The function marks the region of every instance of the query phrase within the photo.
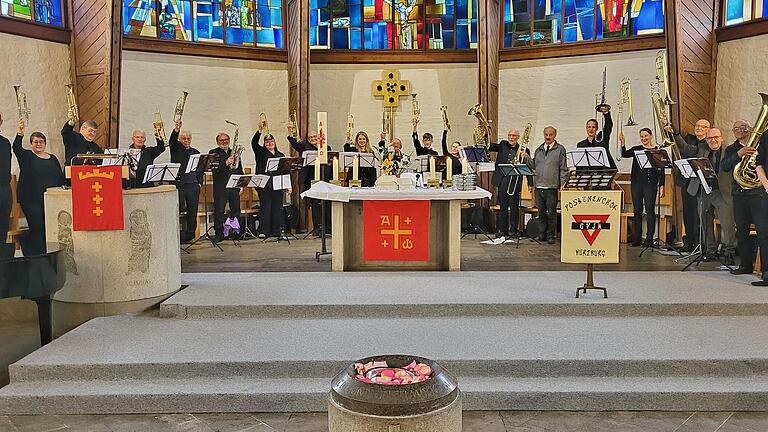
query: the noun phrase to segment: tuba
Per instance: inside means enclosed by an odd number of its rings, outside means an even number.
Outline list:
[[[415,94],[411,94],[412,98],[412,122],[415,126],[420,120],[420,112],[419,103],[417,99],[417,94],[413,93]]]
[[[761,184],[757,175],[756,164],[757,151],[751,155],[744,155],[734,168],[733,175],[734,179],[743,189],[753,189],[758,188]],[[757,148],[762,135],[768,127],[768,94],[762,93],[758,93],[762,99],[762,104],[755,126],[751,129],[749,138],[744,147]]]
[[[268,120],[267,115],[263,112],[261,112],[259,117],[260,119],[260,124],[263,125],[263,132],[264,136],[269,135],[270,135],[270,129],[269,131]],[[231,123],[229,124],[233,124],[235,123]]]
[[[153,126],[155,132],[155,136],[159,138],[164,142],[167,142],[166,138],[166,134],[165,134],[163,121],[160,113],[155,111],[154,115]]]
[[[445,104],[440,107],[440,111],[442,112],[442,117],[444,125],[446,129],[446,130],[450,131],[450,125],[448,117],[448,108]]]
[[[300,135],[298,126],[297,117],[297,110],[296,112],[295,108],[289,116],[289,120],[293,126],[291,127],[290,134],[292,138],[298,139]]]
[[[31,111],[28,107],[26,94],[20,90],[21,85],[14,85],[13,87],[15,91],[16,98],[18,110],[18,115],[20,123],[23,121],[25,125],[28,125]]]
[[[225,119],[225,123],[235,126],[235,132],[232,141],[232,154],[234,155],[234,159],[233,164],[228,166],[233,169],[237,167],[239,163],[241,155],[244,151],[244,147],[238,143],[239,133],[239,125],[235,123]]]
[[[72,113],[73,122],[75,127],[77,127],[79,123],[80,118],[79,117],[79,110],[76,98],[74,92],[74,88],[73,84],[66,85],[67,99],[68,111]]]
[[[475,146],[481,146],[486,148],[489,146],[491,133],[490,122],[483,112],[483,108],[482,104],[476,104],[468,111],[468,115],[477,117],[479,123],[475,128],[473,132],[473,139]]]
[[[665,95],[663,100],[664,104],[668,105],[677,104],[671,99],[669,87],[667,65],[665,50],[661,50],[657,52],[655,61],[656,75],[656,80],[659,85],[663,86]]]
[[[666,131],[665,128],[670,124],[666,112],[666,106],[659,93],[658,88],[654,88],[652,84],[651,100],[654,116],[656,121],[655,126],[657,125],[661,129],[657,132],[663,136],[662,143],[657,143],[661,148],[670,147],[672,151],[673,160],[678,160],[682,158],[679,150],[676,144],[673,133]]]
[[[185,105],[187,97],[189,93],[183,90],[183,94],[177,101],[174,113],[174,122],[181,122],[182,120]]]

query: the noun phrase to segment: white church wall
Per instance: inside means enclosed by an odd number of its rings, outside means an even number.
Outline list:
[[[755,122],[762,103],[758,92],[768,93],[768,75],[764,63],[768,55],[768,34],[725,42],[718,44],[715,114],[715,125],[723,130],[726,141],[730,143],[734,140],[730,130],[734,121],[741,118],[751,123]]]
[[[191,131],[193,138],[193,146],[204,153],[215,147],[215,136],[220,131],[234,134],[234,126],[226,124],[225,119],[240,125],[239,142],[247,149],[243,154],[243,163],[247,166],[254,165],[254,155],[250,148],[250,141],[257,128],[260,113],[264,112],[268,118],[270,130],[277,138],[278,149],[287,154],[289,145],[286,139],[288,83],[287,66],[283,63],[199,57],[192,56],[124,51],[122,65],[120,128],[120,147],[128,147],[133,129],[146,130],[151,146],[154,141],[152,134],[153,112],[161,112],[167,135],[172,132],[174,108],[183,91],[189,92],[184,114],[183,129]],[[171,154],[167,151],[156,161],[164,162],[169,160]]]
[[[15,95],[12,85],[22,84],[22,91],[26,93],[28,105],[31,111],[27,134],[36,131],[42,132],[48,139],[48,151],[56,155],[63,165],[63,145],[60,131],[66,119],[67,110],[65,85],[70,83],[70,62],[69,49],[66,44],[44,41],[36,39],[0,33],[0,64],[2,68],[0,75],[0,112],[3,118],[3,124],[0,128],[0,134],[12,141],[16,134],[18,122],[18,114]],[[17,174],[18,168],[14,158],[12,165],[12,171]]]
[[[603,68],[607,67],[606,100],[611,106],[615,126],[611,142],[611,152],[616,152],[618,121],[618,105],[620,82],[622,78],[629,78],[632,83],[634,119],[640,126],[624,129],[628,147],[639,142],[638,134],[641,127],[654,127],[649,95],[650,83],[655,82],[655,62],[656,50],[612,54],[510,62],[500,64],[499,105],[499,135],[504,138],[511,127],[522,130],[528,121],[533,125],[531,147],[543,142],[543,128],[551,124],[557,128],[559,142],[569,148],[585,137],[585,121],[595,116],[595,94],[601,91]],[[631,169],[631,160],[622,158],[619,167],[620,171],[627,172]],[[628,112],[625,108],[624,121]]]
[[[316,64],[311,66],[310,125],[316,127],[316,114],[319,110],[328,112],[328,130],[329,142],[333,148],[338,149],[343,145],[347,124],[347,112],[355,116],[355,132],[362,130],[367,132],[373,144],[378,142],[382,126],[382,100],[372,96],[372,82],[381,79],[384,70],[395,69],[400,71],[400,79],[410,81],[412,93],[416,93],[420,108],[419,135],[430,131],[435,137],[435,148],[439,149],[442,132],[442,115],[439,106],[447,105],[451,131],[448,136],[449,143],[456,140],[465,143],[471,141],[472,129],[476,123],[475,119],[466,115],[468,110],[476,103],[478,87],[477,66],[473,64],[410,64],[334,65]],[[414,152],[411,138],[412,130],[412,104],[410,96],[403,99],[395,113],[395,136],[401,138],[406,152]]]

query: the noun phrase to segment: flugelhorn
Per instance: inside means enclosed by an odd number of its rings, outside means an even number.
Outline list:
[[[657,51],[655,62],[656,74],[656,80],[660,87],[663,87],[664,91],[664,98],[663,102],[667,105],[677,104],[672,99],[670,95],[669,84],[668,71],[667,67],[666,54],[664,50]]]
[[[417,94],[413,93],[415,94],[411,94],[412,98],[412,122],[413,124],[417,124],[420,120],[420,112],[419,103],[417,99]]]
[[[297,110],[296,112],[295,108],[289,116],[289,119],[292,125],[290,132],[292,138],[298,139],[300,135],[298,125],[297,114]]]
[[[448,117],[448,108],[445,104],[440,107],[440,111],[442,112],[442,117],[446,130],[450,131],[450,125]]]
[[[751,155],[744,155],[735,167],[733,173],[734,180],[744,189],[756,189],[762,185],[757,175],[756,165],[757,151]],[[751,128],[749,137],[744,147],[748,147],[757,148],[762,135],[768,127],[768,94],[763,93],[759,93],[762,100],[762,104],[755,126]]]
[[[352,136],[354,128],[354,115],[350,113],[348,113],[347,121],[346,136],[346,142],[351,143],[352,141]]]
[[[164,142],[166,142],[166,134],[165,134],[163,121],[160,113],[155,111],[154,115],[153,126],[155,132],[155,136],[159,138]]]
[[[19,122],[23,121],[25,125],[29,125],[29,118],[31,111],[28,107],[26,94],[20,90],[21,85],[14,85],[13,87],[15,91],[16,98],[18,111]]]
[[[184,90],[182,95],[177,101],[174,113],[174,119],[173,117],[175,123],[182,121],[183,114],[186,101],[189,93]]]
[[[468,115],[474,116],[478,119],[478,123],[473,132],[473,139],[475,146],[488,147],[491,135],[490,122],[485,115],[483,111],[483,104],[476,104],[468,111]]]
[[[263,128],[263,132],[264,136],[269,135],[270,135],[270,133],[267,116],[264,112],[261,112],[259,116],[260,120],[260,124],[261,124]]]
[[[241,155],[244,151],[244,147],[238,143],[239,133],[239,126],[238,124],[228,120],[225,120],[226,123],[235,126],[235,130],[234,135],[232,141],[232,154],[234,157],[233,163],[231,165],[227,165],[231,168],[235,168],[238,166]]]
[[[76,98],[74,92],[74,88],[73,84],[66,85],[68,111],[72,113],[72,117],[75,128],[78,126],[80,118],[79,117],[79,110]]]

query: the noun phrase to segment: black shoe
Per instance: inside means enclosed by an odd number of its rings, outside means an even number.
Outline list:
[[[734,275],[753,274],[753,269],[751,269],[744,267],[740,266],[735,269],[730,271],[731,274]]]
[[[547,243],[550,244],[555,244],[556,241],[555,238],[549,238],[548,240],[547,238]]]
[[[751,283],[752,286],[763,287],[768,287],[768,280],[766,279],[761,279],[763,280],[756,281]]]

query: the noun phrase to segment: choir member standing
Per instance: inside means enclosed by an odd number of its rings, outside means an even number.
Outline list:
[[[619,137],[621,145],[622,158],[632,158],[631,179],[631,186],[634,215],[633,222],[633,239],[632,246],[638,246],[643,245],[648,246],[652,245],[654,237],[656,224],[656,204],[657,194],[663,197],[665,192],[665,175],[663,169],[641,168],[635,156],[635,152],[650,150],[659,148],[652,141],[652,131],[648,128],[642,128],[639,133],[641,143],[628,149],[625,146],[625,138],[623,132]],[[644,208],[647,215],[645,241],[642,240],[642,225]]]
[[[523,185],[523,177],[504,176],[498,164],[512,164],[521,163],[516,158],[520,144],[518,142],[520,134],[516,128],[508,131],[508,139],[489,146],[489,151],[496,152],[495,170],[491,179],[492,183],[497,189],[498,200],[500,207],[497,229],[497,237],[519,237],[519,209],[520,195]],[[525,178],[528,186],[532,192],[533,177],[529,176]],[[526,147],[525,151],[526,155],[530,155],[530,151]]]
[[[705,229],[705,251],[707,257],[713,257],[717,254],[718,246],[714,233],[714,214],[715,210],[720,223],[720,243],[724,244],[722,263],[728,265],[733,265],[736,247],[735,224],[733,214],[733,204],[731,191],[733,179],[732,174],[723,170],[722,162],[725,152],[722,133],[719,128],[712,128],[708,131],[706,139],[709,147],[709,151],[706,156],[718,177],[708,179],[708,183],[712,190],[710,194],[702,193],[701,198],[702,215],[703,219],[701,223]]]
[[[412,137],[417,156],[426,155],[438,155],[438,152],[432,149],[433,141],[433,135],[430,133],[424,133],[422,137],[423,143],[419,141],[418,130],[417,132],[418,121],[414,119],[413,128],[413,133]]]
[[[280,238],[283,234],[281,230],[285,228],[283,210],[283,197],[284,191],[281,189],[274,190],[274,177],[284,174],[283,172],[273,171],[267,172],[267,160],[273,158],[280,158],[286,156],[276,148],[276,143],[274,137],[270,134],[264,136],[264,146],[259,144],[261,133],[265,126],[264,122],[259,123],[259,130],[254,135],[251,142],[256,161],[256,174],[264,174],[272,177],[264,188],[257,188],[260,205],[258,235],[259,238],[276,237]]]
[[[218,147],[209,151],[210,154],[214,154],[218,159],[219,163],[217,168],[213,172],[214,227],[215,233],[214,242],[217,243],[224,239],[224,225],[225,219],[224,214],[227,204],[229,204],[229,218],[238,217],[240,214],[240,188],[227,188],[226,186],[229,179],[232,174],[243,174],[242,163],[230,147],[230,136],[224,132],[220,132],[216,137]]]
[[[294,150],[298,152],[300,156],[306,151],[317,151],[320,143],[320,136],[315,130],[310,130],[305,141],[299,141],[292,136],[288,136],[288,140]],[[305,190],[309,189],[313,180],[322,180],[329,181],[332,177],[332,167],[330,163],[325,165],[322,179],[314,179],[314,167],[311,165],[304,166],[299,172],[299,182]],[[320,200],[310,199],[313,223],[313,235],[319,236],[321,231],[322,221],[321,204]],[[330,215],[331,205],[327,204],[325,207],[327,232],[330,232],[330,223],[331,219]],[[289,123],[288,128],[290,133],[293,127],[293,124]],[[325,151],[331,151],[331,147],[327,146]]]
[[[73,159],[77,154],[94,153],[103,153],[103,151],[94,141],[98,131],[98,126],[96,122],[92,121],[85,121],[80,127],[79,132],[74,131],[75,123],[73,112],[68,111],[68,120],[63,127],[61,133],[65,149],[65,166],[71,165]]]
[[[542,234],[540,240],[546,239],[549,244],[554,244],[556,235],[557,215],[558,192],[567,182],[569,170],[568,171],[566,151],[564,147],[556,141],[557,131],[553,126],[547,126],[544,130],[544,142],[535,150],[533,158],[527,157],[526,162],[535,172],[536,204],[538,208],[538,219],[546,224],[546,235]]]
[[[44,195],[47,188],[59,186],[65,183],[61,165],[55,156],[46,152],[46,138],[41,132],[33,132],[30,136],[31,150],[25,149],[22,144],[24,134],[25,124],[21,120],[18,132],[13,143],[13,150],[19,164],[19,179],[17,193],[17,199],[25,215],[29,229],[29,238],[26,245],[22,244],[22,249],[25,255],[45,254],[46,246],[44,204]]]
[[[684,245],[681,251],[686,252],[691,252],[698,244],[700,240],[700,224],[698,210],[698,204],[697,191],[688,191],[688,186],[690,183],[690,179],[685,179],[678,175],[675,179],[676,183],[681,187],[683,208],[683,222],[686,234],[683,239]],[[683,136],[672,130],[682,158],[702,157],[706,157],[709,150],[706,140],[707,133],[711,126],[709,121],[705,119],[699,119],[694,126],[694,134],[687,134]]]
[[[461,174],[462,170],[460,154],[461,143],[455,140],[451,145],[450,149],[448,148],[447,143],[448,125],[444,123],[444,127],[441,142],[443,154],[451,159],[451,175]],[[443,178],[447,180],[447,174],[445,170],[443,172]],[[447,171],[447,164],[446,169]]]
[[[132,187],[140,188],[152,186],[152,183],[144,183],[144,177],[146,172],[147,166],[153,164],[155,159],[165,151],[165,144],[163,140],[156,129],[155,134],[156,146],[146,146],[146,133],[142,130],[134,130],[132,134],[132,141],[129,147],[131,149],[136,149],[140,150],[140,155],[135,168],[135,172],[131,173]]]
[[[597,147],[601,147],[605,149],[610,169],[616,169],[616,165],[610,151],[610,141],[613,125],[612,118],[610,112],[603,113],[604,119],[604,124],[602,133],[598,133],[598,123],[597,119],[591,119],[586,122],[586,128],[587,137],[583,140],[576,144],[578,148]]]
[[[12,196],[10,188],[11,171],[11,142],[0,134],[0,244],[6,243],[10,220],[10,214],[12,207]],[[0,115],[0,126],[2,126],[2,115]]]
[[[374,153],[367,134],[363,131],[359,131],[356,135],[353,143],[345,143],[344,148],[344,152]],[[359,178],[363,187],[373,187],[376,181],[377,176],[375,167],[360,167],[358,172]],[[352,168],[349,168],[347,174],[347,179],[352,179]]]
[[[180,235],[180,239],[183,244],[194,239],[197,226],[197,211],[199,202],[200,188],[203,181],[203,174],[196,172],[185,173],[191,155],[195,154],[199,154],[199,151],[191,146],[192,142],[192,134],[188,131],[181,131],[182,121],[177,121],[169,139],[170,153],[171,162],[181,164],[180,171],[177,187],[179,195],[179,209],[185,209],[185,231]]]

